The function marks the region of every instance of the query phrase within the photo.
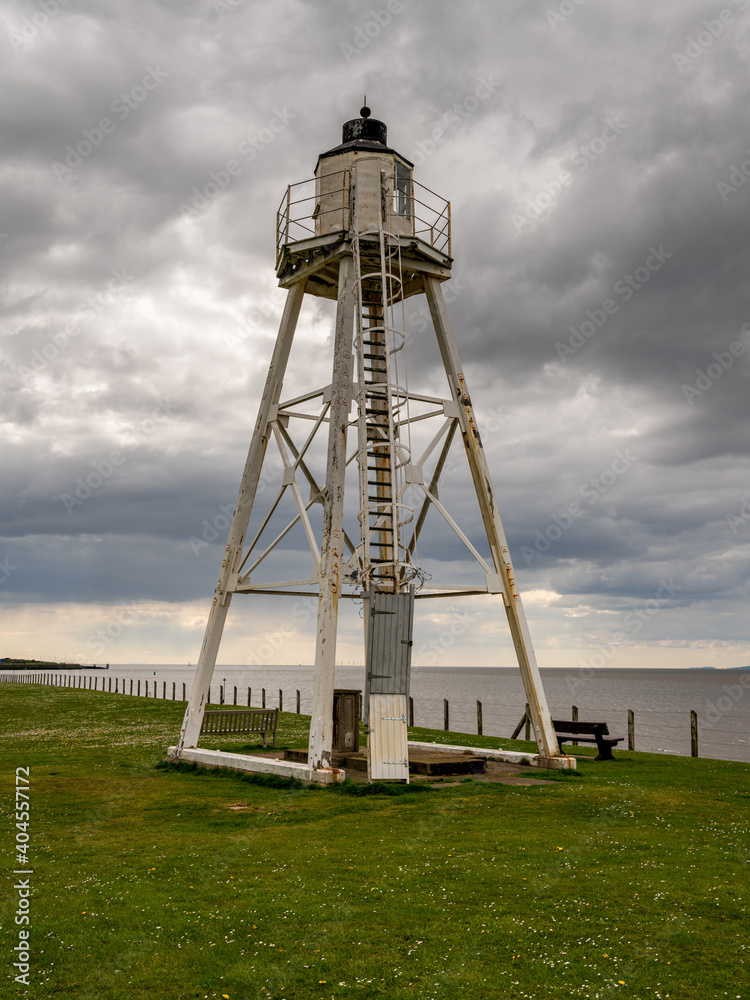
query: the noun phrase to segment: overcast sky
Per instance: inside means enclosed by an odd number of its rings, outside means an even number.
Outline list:
[[[6,3],[0,24],[2,412],[0,543],[1,654],[119,662],[196,662],[226,536],[224,508],[233,506],[284,299],[274,273],[275,211],[288,183],[311,177],[318,154],[339,143],[342,122],[358,115],[364,92],[394,147],[416,163],[415,178],[452,201],[454,278],[445,288],[540,662],[544,666],[737,666],[750,663],[747,604],[750,560],[750,471],[748,460],[750,81],[748,70],[750,0],[560,0],[313,2],[302,0],[25,1]],[[419,603],[415,662],[510,664],[514,657],[497,599]],[[224,663],[311,661],[312,626],[286,602],[235,597],[220,658]],[[289,376],[290,393],[316,387],[330,380],[331,309],[314,298],[305,302]],[[446,392],[432,341],[412,338],[412,382]],[[424,564],[462,574],[461,554],[437,524],[425,536]],[[458,453],[443,497],[478,530]],[[341,661],[361,660],[360,627],[355,607],[342,620]],[[291,540],[284,557],[310,569]],[[407,319],[419,331],[419,301]]]

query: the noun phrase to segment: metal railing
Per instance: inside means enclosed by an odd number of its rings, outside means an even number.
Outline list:
[[[451,256],[451,203],[417,181],[412,181],[412,197],[414,225],[414,235],[421,239],[438,251]],[[418,198],[416,188],[422,196]]]
[[[337,197],[336,188],[326,192],[326,201],[332,200],[331,207],[323,212],[320,208],[320,196],[317,178],[311,178],[289,185],[277,211],[276,242],[276,257],[278,261],[283,246],[317,236],[328,230],[324,216],[336,213],[348,216],[350,185],[350,171],[345,169],[326,176],[327,181],[338,176],[341,182],[338,190],[341,197]]]
[[[344,169],[325,176],[326,189],[322,196],[320,189],[321,179],[311,178],[289,185],[277,211],[276,238],[276,260],[285,246],[335,231],[348,231],[351,183],[351,169]],[[389,206],[389,213],[394,219],[407,220],[411,223],[411,234],[439,252],[451,256],[451,211],[450,202],[418,182],[411,180],[410,211],[406,215],[399,213],[394,205]],[[340,178],[340,183],[331,184],[331,178]],[[386,220],[386,229],[391,229],[390,220]],[[398,229],[403,235],[403,229],[399,225]]]

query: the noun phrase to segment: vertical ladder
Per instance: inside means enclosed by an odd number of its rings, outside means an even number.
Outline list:
[[[404,471],[410,459],[409,444],[400,437],[399,424],[402,409],[408,404],[407,386],[399,384],[396,357],[403,350],[405,335],[393,326],[394,303],[399,300],[402,283],[400,272],[398,239],[385,231],[381,217],[378,230],[360,234],[354,212],[353,253],[358,302],[355,344],[358,376],[358,459],[360,490],[360,522],[362,543],[360,553],[360,583],[364,591],[375,590],[388,593],[402,593],[416,574],[415,554],[405,546],[405,527],[414,517],[413,505],[405,503]]]
[[[365,499],[360,516],[363,530],[364,564],[369,586],[379,591],[397,593],[398,587],[399,544],[400,540],[394,481],[396,429],[394,425],[389,382],[389,347],[381,302],[364,304],[361,316],[361,380],[364,438],[360,446],[363,451],[361,460],[362,492]]]
[[[406,526],[414,517],[413,507],[406,504],[405,470],[410,460],[409,442],[401,439],[399,424],[409,400],[407,386],[399,384],[397,357],[405,342],[405,335],[393,325],[394,304],[400,299],[402,285],[398,238],[385,231],[389,193],[388,177],[381,171],[381,209],[378,228],[359,233],[355,206],[353,250],[354,278],[357,289],[357,330],[355,338],[358,380],[358,461],[360,493],[360,584],[366,597],[367,619],[366,645],[367,679],[365,703],[368,726],[368,771],[370,778],[409,781],[407,711],[414,592],[410,584],[416,574],[416,555],[405,543]],[[383,628],[381,616],[393,617],[394,628]]]

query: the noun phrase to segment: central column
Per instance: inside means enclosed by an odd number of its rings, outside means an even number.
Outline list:
[[[340,596],[344,541],[343,524],[347,431],[352,399],[353,359],[352,351],[354,316],[356,297],[353,276],[353,260],[350,254],[342,257],[339,268],[338,293],[329,415],[329,428],[321,553],[319,598],[316,641],[315,672],[308,758],[310,771],[331,767],[333,727],[333,700],[338,607]]]

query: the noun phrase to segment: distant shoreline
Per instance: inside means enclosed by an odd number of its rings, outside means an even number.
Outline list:
[[[109,669],[109,664],[106,666],[80,664],[58,663],[60,662],[8,658],[2,658],[0,661],[0,668],[37,670],[42,669],[82,669],[86,670],[95,669]]]

